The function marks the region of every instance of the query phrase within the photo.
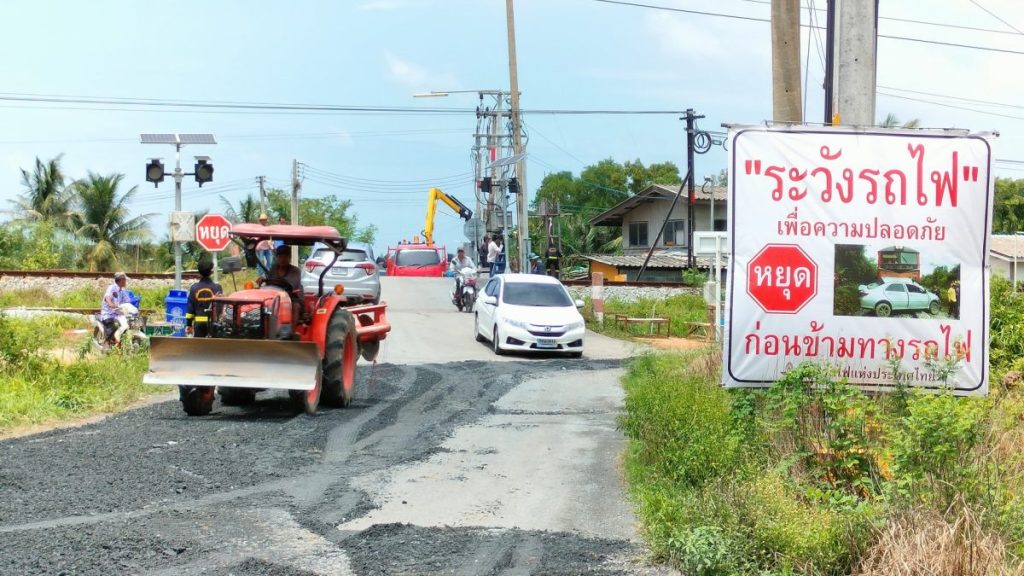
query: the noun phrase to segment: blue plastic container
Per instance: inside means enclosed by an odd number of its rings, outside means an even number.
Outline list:
[[[186,316],[188,301],[188,292],[184,290],[173,290],[173,288],[165,299],[166,321],[172,324],[173,330],[172,337],[185,337],[186,333]]]
[[[140,309],[141,298],[134,293],[130,290],[126,290],[129,302],[131,304],[137,309]]]

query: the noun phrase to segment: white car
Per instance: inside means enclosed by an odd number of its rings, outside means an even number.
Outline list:
[[[491,277],[474,303],[474,333],[477,341],[491,341],[495,354],[500,355],[509,352],[562,352],[574,357],[582,357],[585,329],[585,322],[579,310],[583,305],[582,301],[573,301],[565,287],[556,278],[540,275],[516,274],[503,274]]]

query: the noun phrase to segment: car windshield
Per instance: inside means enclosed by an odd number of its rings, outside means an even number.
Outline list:
[[[396,265],[400,267],[423,267],[436,265],[441,262],[439,253],[434,250],[401,250],[397,252],[396,261]]]
[[[547,284],[507,282],[504,287],[503,302],[511,305],[549,307],[560,307],[573,306],[567,292],[558,284]]]
[[[368,261],[367,255],[365,251],[356,249],[345,249],[339,256],[337,262],[361,262]],[[320,249],[312,257],[320,261],[330,262],[333,257],[333,251],[326,249]]]

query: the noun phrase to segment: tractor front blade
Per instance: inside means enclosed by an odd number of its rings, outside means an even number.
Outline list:
[[[143,379],[144,384],[162,385],[235,387],[269,389],[310,390],[315,387],[320,374],[321,356],[316,344],[311,342],[200,338],[153,337],[150,341],[149,368]]]

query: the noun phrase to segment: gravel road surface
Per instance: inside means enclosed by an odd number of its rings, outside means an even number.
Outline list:
[[[0,574],[318,575],[423,574],[650,574],[625,495],[620,466],[623,439],[614,426],[621,404],[620,359],[636,351],[615,341],[588,337],[585,359],[515,358],[499,362],[471,338],[471,315],[458,313],[445,300],[446,280],[387,279],[384,288],[394,332],[384,349],[384,364],[359,366],[356,401],[348,410],[323,410],[314,417],[292,415],[282,394],[262,393],[253,407],[217,407],[211,416],[187,419],[177,402],[165,402],[126,412],[96,423],[0,442]]]

